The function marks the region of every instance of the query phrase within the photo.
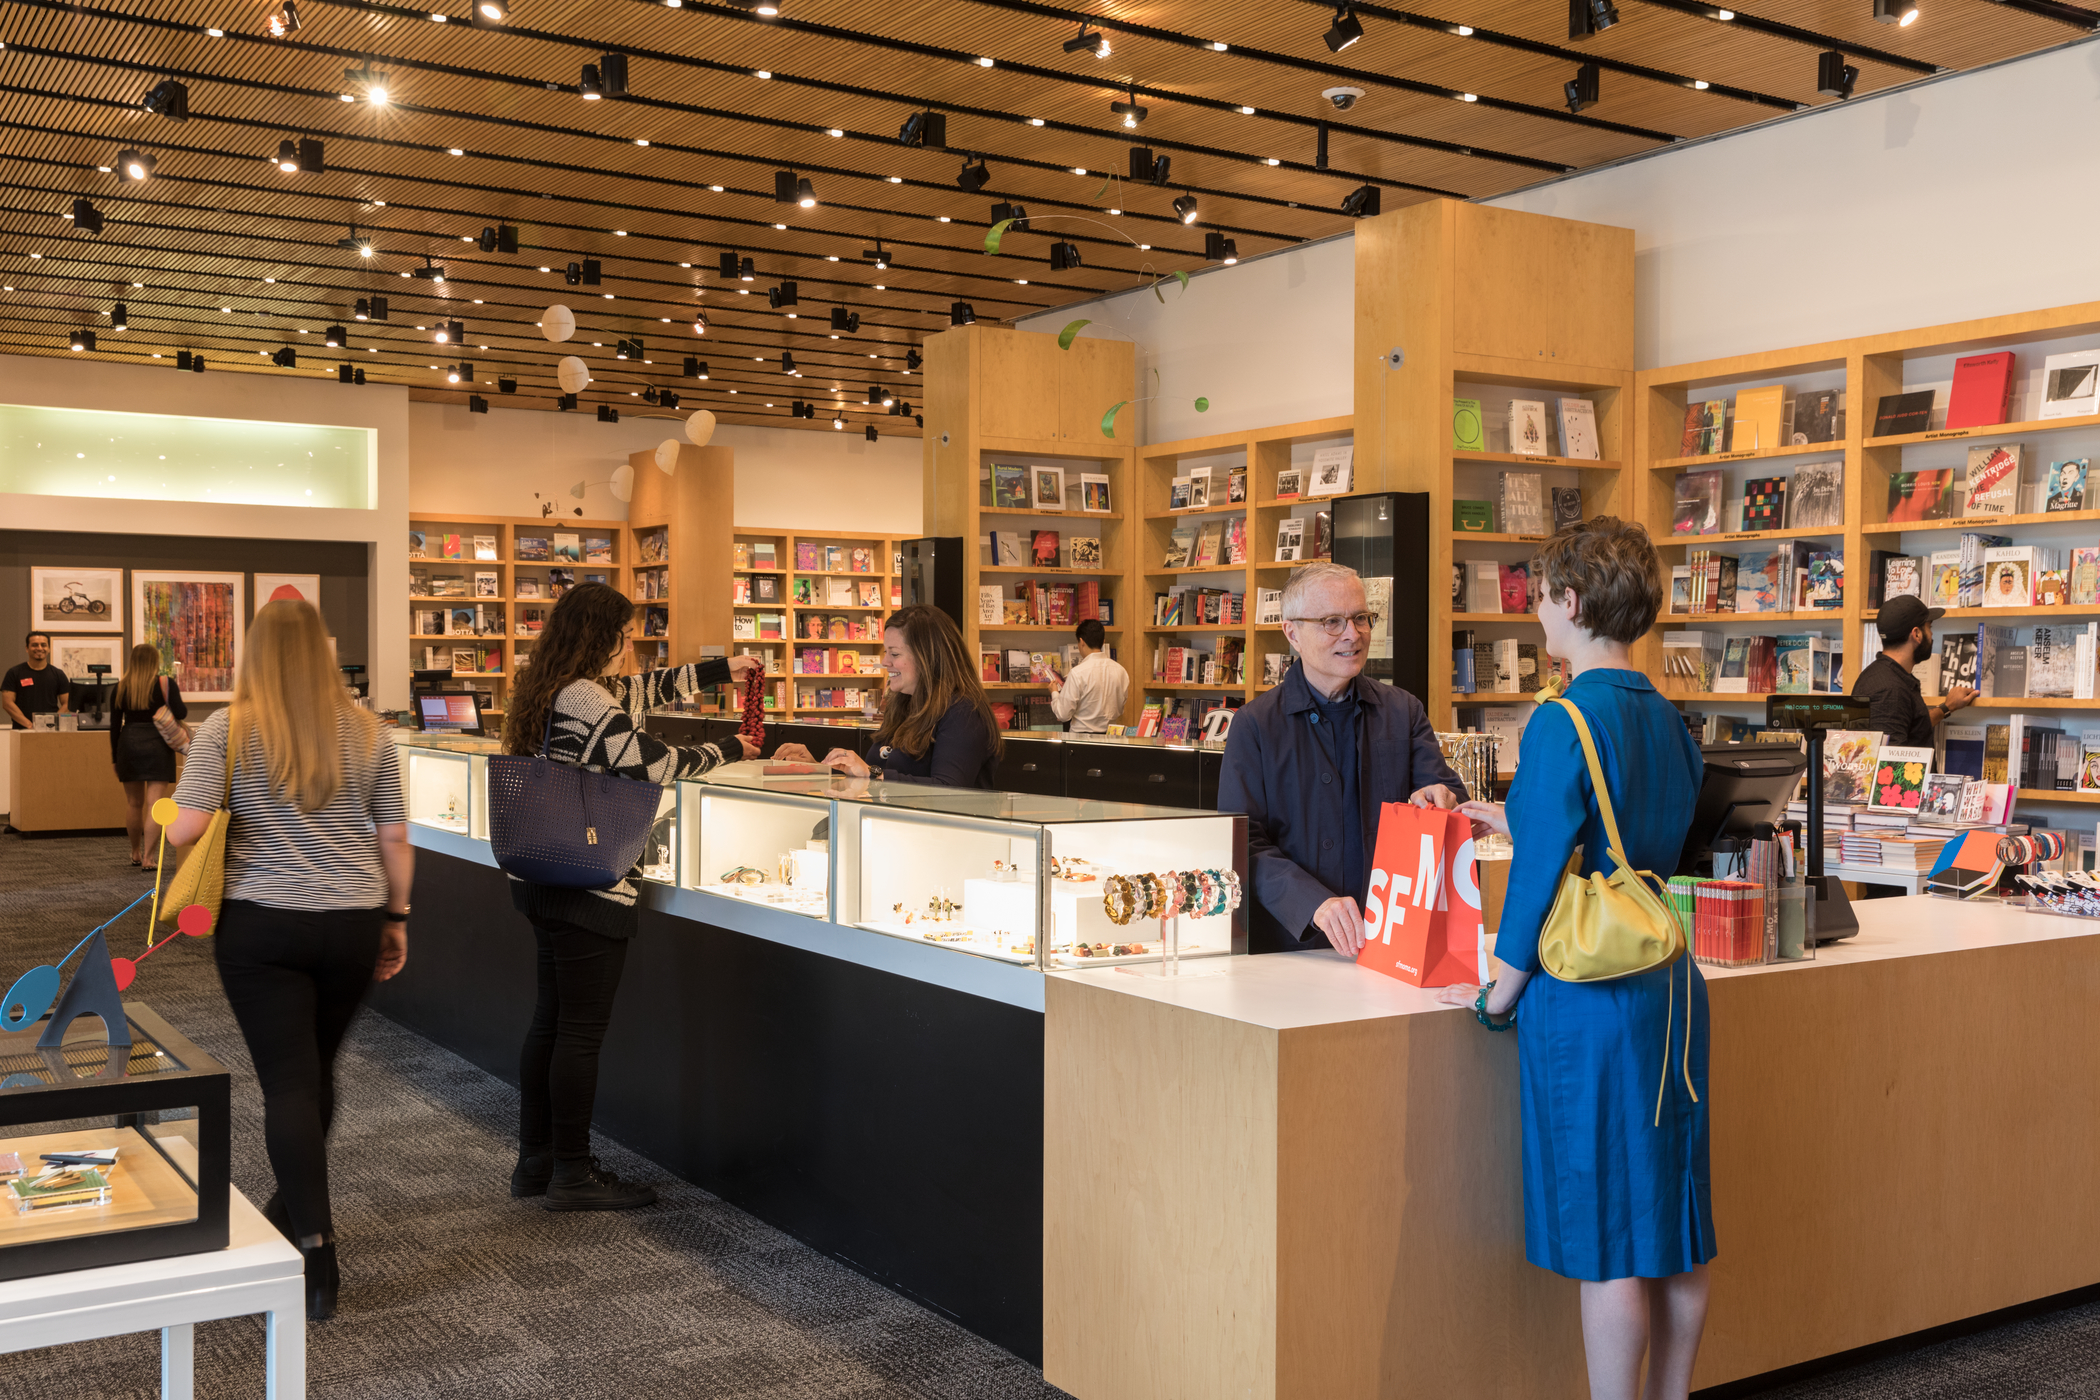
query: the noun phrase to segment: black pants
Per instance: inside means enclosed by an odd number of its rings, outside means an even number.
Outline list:
[[[266,1147],[296,1238],[333,1233],[325,1149],[335,1105],[333,1070],[338,1048],[373,977],[381,942],[383,908],[305,912],[228,899],[213,943],[222,984],[248,1047],[264,1097]]]
[[[627,953],[628,939],[603,935],[566,920],[533,919],[537,948],[537,1001],[521,1054],[521,1149],[529,1155],[551,1150],[556,1162],[578,1162],[588,1158],[600,1049],[609,1024]]]

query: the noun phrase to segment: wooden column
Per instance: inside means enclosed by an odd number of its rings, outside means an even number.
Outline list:
[[[669,526],[671,662],[675,665],[699,660],[703,646],[728,648],[731,640],[731,549],[734,514],[734,452],[730,447],[700,447],[681,443],[676,470],[667,477],[656,464],[654,449],[630,454],[628,461],[634,472],[634,489],[629,508],[626,564],[631,568],[634,534],[661,525]]]

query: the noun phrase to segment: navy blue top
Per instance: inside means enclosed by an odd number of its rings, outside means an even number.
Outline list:
[[[1333,761],[1341,782],[1341,804],[1344,810],[1361,808],[1361,784],[1357,752],[1357,723],[1361,705],[1352,687],[1331,700],[1313,693],[1315,709],[1309,717],[1316,741],[1333,752]],[[1361,824],[1345,823],[1343,829],[1342,868],[1344,890],[1367,890],[1368,869],[1365,831]]]
[[[867,758],[870,768],[884,778],[922,781],[945,786],[990,789],[996,761],[991,736],[977,708],[967,696],[956,700],[937,723],[926,754],[916,757],[896,745],[884,744],[872,750]]]
[[[1468,792],[1444,758],[1420,700],[1403,690],[1359,676],[1350,684],[1355,724],[1315,723],[1325,708],[1294,661],[1283,682],[1240,709],[1229,731],[1216,800],[1218,811],[1248,814],[1250,952],[1272,952],[1327,945],[1325,936],[1310,923],[1317,906],[1338,895],[1360,902],[1366,894],[1366,854],[1373,846],[1380,805],[1405,801],[1423,787],[1444,783],[1463,802]],[[1345,751],[1331,741],[1330,730],[1344,731]]]

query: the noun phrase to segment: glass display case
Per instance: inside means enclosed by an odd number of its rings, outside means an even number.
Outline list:
[[[409,822],[475,839],[487,839],[486,791],[486,756],[500,751],[499,741],[488,737],[418,733],[402,742],[402,772]]]
[[[1211,812],[816,775],[769,775],[741,764],[680,786],[690,844],[685,886],[950,950],[1048,970],[1224,955],[1245,949],[1245,916],[1231,900],[1245,876],[1245,818]],[[1167,876],[1168,872],[1203,872],[1188,887],[1215,893],[1196,911],[1142,922],[1107,894],[1115,877]]]
[[[90,1012],[71,1019],[57,1045],[40,1046],[50,1019],[32,1019],[20,1030],[0,1029],[0,1281],[225,1248],[228,1241],[230,1144],[228,1072],[144,1006],[126,1003],[121,1013],[130,1044],[111,1045],[99,1016]],[[105,962],[100,975],[112,1003],[117,995]],[[70,994],[57,1002],[61,1018],[75,1002]]]

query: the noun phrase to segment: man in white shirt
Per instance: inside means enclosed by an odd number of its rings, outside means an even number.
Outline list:
[[[1050,681],[1052,710],[1059,720],[1067,722],[1070,733],[1104,733],[1109,723],[1121,723],[1130,688],[1130,677],[1123,667],[1104,653],[1105,630],[1101,621],[1090,619],[1080,622],[1075,632],[1084,654],[1065,679]]]

